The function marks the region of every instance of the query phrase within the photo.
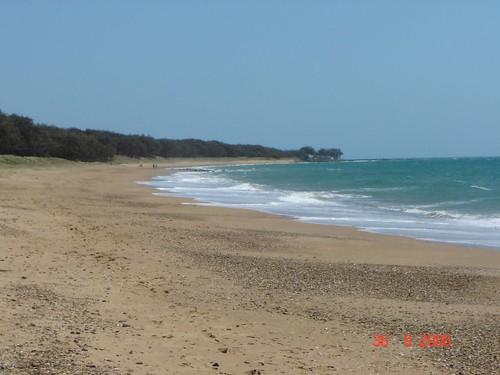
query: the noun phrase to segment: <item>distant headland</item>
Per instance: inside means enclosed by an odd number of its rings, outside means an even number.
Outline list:
[[[295,150],[286,150],[258,145],[244,144],[229,144],[217,141],[207,141],[196,139],[183,139],[179,140],[163,138],[159,139],[144,135],[127,135],[109,131],[88,129],[84,130],[73,128],[62,128],[50,125],[34,123],[31,118],[14,114],[8,115],[0,111],[0,154],[8,154],[22,156],[56,157],[76,161],[111,161],[115,155],[120,155],[137,158],[144,157],[259,157],[279,159],[284,158],[295,158],[306,161],[321,161],[338,160],[342,154],[341,149],[321,149],[317,151],[313,148],[308,146]]]

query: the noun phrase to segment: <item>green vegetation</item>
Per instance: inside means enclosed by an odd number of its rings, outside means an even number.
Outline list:
[[[326,149],[321,149],[317,151],[311,147],[307,146],[299,149],[300,158],[305,161],[317,162],[332,161],[336,161],[340,159],[343,154],[341,150],[336,148]]]
[[[0,155],[0,170],[11,169],[9,168],[16,169],[20,167],[34,168],[39,167],[54,167],[76,165],[76,164],[85,165],[85,162],[67,160],[66,159],[51,157],[24,156],[8,155]],[[167,159],[159,157],[147,158],[133,158],[120,155],[117,155],[112,158],[113,159],[105,163],[112,164],[127,164],[131,163],[135,164],[140,163],[146,164],[153,163],[164,163]]]
[[[144,135],[126,135],[113,132],[87,129],[83,130],[73,128],[67,129],[41,124],[35,124],[31,118],[14,114],[6,115],[0,111],[0,154],[7,154],[21,156],[33,156],[58,158],[77,161],[111,161],[116,155],[120,155],[132,158],[175,157],[259,157],[272,158],[297,157],[306,160],[306,155],[317,154],[311,147],[305,147],[299,150],[282,150],[258,145],[228,144],[216,141],[204,141],[196,139],[173,140],[169,139],[157,139]],[[336,160],[342,154],[340,150],[332,149],[337,151]],[[332,150],[319,150],[327,152]]]
[[[0,155],[0,168],[16,168],[20,166],[34,167],[41,166],[51,166],[66,165],[72,163],[69,161],[64,159],[56,158],[27,157],[9,155]]]

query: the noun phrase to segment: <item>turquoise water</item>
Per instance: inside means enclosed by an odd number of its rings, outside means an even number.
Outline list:
[[[421,239],[483,246],[500,247],[500,158],[449,158],[441,159],[358,160],[329,163],[309,163],[215,167],[179,171],[168,176],[160,176],[154,179],[152,185],[168,194],[191,197],[203,202],[225,206],[242,207],[291,216],[299,220],[316,223],[353,226],[367,231],[407,236]]]

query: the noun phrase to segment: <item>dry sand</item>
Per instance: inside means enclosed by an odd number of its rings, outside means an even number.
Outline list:
[[[163,172],[135,165],[100,165],[35,169],[17,169],[0,175],[0,374],[413,374],[497,374],[500,347],[499,308],[500,252],[429,243],[397,237],[369,234],[346,228],[306,224],[251,211],[180,204],[188,200],[153,196],[151,189],[134,183]],[[452,335],[452,348],[419,348],[419,337],[423,332]],[[374,334],[383,333],[391,337],[389,348],[373,347]],[[405,332],[413,335],[413,348],[402,345]]]

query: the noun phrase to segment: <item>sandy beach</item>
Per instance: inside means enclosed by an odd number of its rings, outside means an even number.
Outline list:
[[[165,172],[147,165],[129,164],[124,165],[85,164],[43,168],[16,168],[0,174],[0,374],[420,374],[492,374],[499,373],[500,251],[462,247],[366,233],[349,228],[300,223],[287,218],[252,211],[182,204],[190,200],[155,196],[151,188],[135,183]],[[448,335],[452,345],[427,348],[423,334]],[[208,164],[214,161],[186,160],[162,164],[159,168]],[[390,339],[387,347],[374,345],[382,335]]]

